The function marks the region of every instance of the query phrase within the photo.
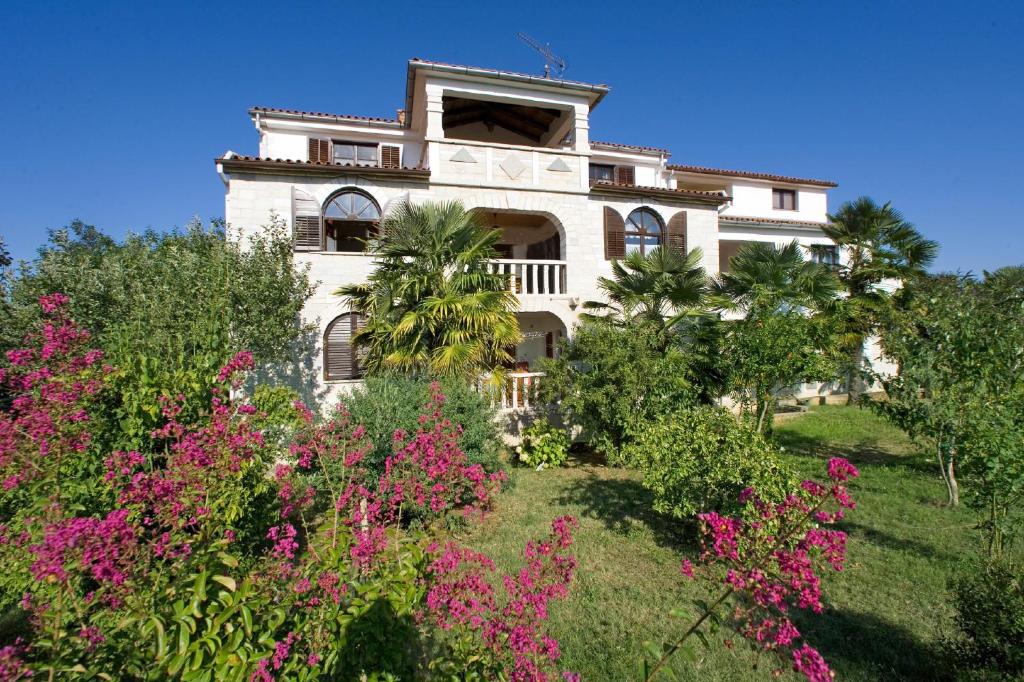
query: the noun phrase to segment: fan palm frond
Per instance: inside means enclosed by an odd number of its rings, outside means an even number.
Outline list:
[[[495,364],[509,360],[507,349],[522,340],[515,312],[519,300],[509,289],[507,277],[490,271],[489,261],[498,257],[495,246],[501,235],[481,224],[476,215],[466,210],[460,202],[411,204],[406,202],[394,207],[382,222],[379,236],[370,246],[377,265],[365,284],[340,286],[334,293],[347,299],[353,310],[366,316],[367,324],[352,337],[369,371],[392,370],[472,377],[495,369]]]

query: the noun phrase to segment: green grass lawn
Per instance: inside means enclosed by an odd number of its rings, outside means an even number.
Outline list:
[[[858,505],[840,527],[849,533],[847,570],[826,577],[826,611],[820,616],[795,620],[808,641],[820,650],[842,680],[937,679],[943,674],[932,647],[948,625],[947,580],[979,547],[979,533],[972,529],[974,519],[969,510],[944,508],[945,489],[935,466],[921,459],[903,435],[865,410],[848,407],[822,407],[777,427],[777,436],[793,466],[805,477],[823,478],[826,458],[838,455],[848,457],[863,474],[850,486]],[[580,566],[569,599],[553,606],[551,628],[562,647],[564,668],[581,672],[585,680],[637,680],[644,640],[664,641],[680,633],[685,624],[666,615],[674,607],[692,608],[692,601],[712,594],[706,587],[684,580],[677,571],[682,557],[697,558],[693,528],[655,513],[636,473],[575,459],[565,468],[545,471],[515,470],[515,486],[499,498],[496,512],[467,542],[492,556],[503,569],[516,566],[525,541],[545,534],[552,518],[569,513],[581,520],[575,547]],[[677,657],[673,667],[681,680],[768,679],[777,661],[765,659],[755,671],[753,654],[743,645],[730,650],[719,646],[708,652],[699,647],[696,665]]]

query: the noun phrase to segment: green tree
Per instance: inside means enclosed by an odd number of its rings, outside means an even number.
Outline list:
[[[371,372],[394,371],[405,373],[474,378],[483,372],[495,371],[514,359],[510,350],[522,339],[515,313],[518,303],[505,276],[490,271],[487,262],[498,257],[495,247],[501,233],[485,226],[458,202],[401,204],[384,219],[380,237],[370,243],[377,265],[367,283],[343,286],[334,293],[349,300],[353,310],[366,315],[366,325],[353,338],[364,354],[363,365]]]
[[[819,312],[833,309],[839,286],[828,266],[805,259],[800,244],[795,240],[781,247],[771,243],[753,242],[745,244],[732,260],[730,270],[719,275],[714,286],[714,297],[724,309],[742,313],[741,319],[723,321],[724,333],[721,354],[727,373],[727,386],[738,399],[743,410],[752,412],[757,432],[770,431],[775,404],[781,391],[802,381],[831,379],[836,371],[832,356],[835,339],[829,319]]]
[[[271,376],[278,367],[292,367],[312,332],[298,321],[303,305],[315,288],[308,275],[308,269],[294,264],[292,240],[283,221],[274,217],[260,232],[242,239],[229,239],[221,222],[205,226],[196,221],[181,232],[130,234],[121,242],[80,221],[53,232],[35,259],[6,274],[1,345],[6,349],[19,346],[26,332],[39,323],[38,296],[60,291],[70,297],[70,313],[91,333],[110,363],[119,369],[107,378],[115,386],[111,406],[104,414],[119,423],[116,434],[130,434],[129,441],[97,444],[112,447],[138,447],[160,420],[160,397],[184,394],[195,409],[204,404],[219,369],[238,351],[249,350]]]
[[[703,254],[699,248],[684,254],[676,248],[657,248],[645,254],[636,251],[627,255],[625,259],[612,261],[613,278],[599,277],[597,286],[605,295],[608,301],[586,301],[583,308],[608,317],[620,325],[642,325],[654,331],[662,340],[663,346],[667,345],[670,332],[685,318],[705,313],[709,279],[700,263]]]
[[[875,376],[885,387],[888,399],[872,407],[926,445],[936,459],[947,486],[950,505],[960,502],[962,480],[966,502],[983,514],[989,554],[996,558],[1023,521],[1021,508],[1024,501],[1024,268],[1008,268],[986,275],[981,282],[958,274],[918,279],[901,294],[899,307],[890,312],[882,329],[881,342],[885,355],[897,363],[900,371],[894,376]]]
[[[564,345],[557,359],[541,362],[546,376],[540,387],[542,401],[558,405],[566,423],[582,427],[584,437],[611,462],[617,462],[622,446],[631,441],[635,432],[653,419],[697,402],[700,391],[694,379],[690,357],[676,346],[663,347],[656,335],[644,333],[603,318],[584,321],[576,327],[573,338]]]
[[[722,323],[725,327],[722,355],[723,364],[728,370],[727,386],[738,400],[743,411],[753,416],[754,428],[761,433],[770,432],[776,404],[782,392],[803,381],[826,381],[835,377],[837,370],[832,350],[834,343],[832,318],[820,315],[809,316],[799,311],[775,311],[762,313]]]
[[[839,283],[827,266],[804,259],[800,244],[795,240],[780,247],[773,243],[751,242],[745,243],[731,260],[730,270],[720,274],[714,286],[715,296],[724,307],[742,310],[748,315],[775,311],[781,308],[791,309],[800,308],[823,310],[833,305],[839,290]]]
[[[837,310],[843,327],[843,346],[849,359],[848,386],[851,400],[856,400],[863,391],[864,343],[877,329],[880,320],[891,303],[891,295],[883,285],[887,280],[906,283],[922,275],[934,259],[938,249],[937,243],[926,239],[889,203],[880,206],[867,196],[842,205],[836,213],[829,216],[830,222],[822,231],[841,248],[846,261],[835,269],[846,297]]]

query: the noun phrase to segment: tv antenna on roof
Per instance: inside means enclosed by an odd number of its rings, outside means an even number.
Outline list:
[[[562,78],[567,65],[564,60],[553,53],[548,44],[542,44],[523,32],[518,32],[517,37],[538,52],[545,58],[544,75],[545,78],[550,78],[553,69],[557,78]]]

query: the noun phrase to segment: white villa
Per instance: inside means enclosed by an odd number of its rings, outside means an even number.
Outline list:
[[[359,380],[360,370],[349,340],[359,321],[332,292],[341,284],[363,281],[374,266],[360,240],[373,233],[380,218],[399,202],[459,200],[501,233],[501,256],[493,266],[507,274],[520,303],[519,316],[525,339],[518,347],[507,407],[524,406],[539,358],[553,355],[560,339],[572,333],[584,301],[598,298],[597,277],[611,275],[610,261],[634,250],[646,251],[662,244],[701,249],[709,275],[727,269],[731,257],[745,241],[831,245],[821,229],[826,222],[830,181],[671,163],[669,150],[592,140],[589,115],[609,92],[608,86],[413,59],[408,62],[404,105],[392,119],[255,107],[248,112],[259,135],[259,154],[248,156],[229,151],[215,161],[226,188],[225,218],[232,231],[243,236],[269,223],[273,212],[285,219],[293,231],[298,260],[311,264],[311,276],[322,283],[303,314],[317,324],[323,339],[317,370],[328,393]],[[833,246],[826,259],[840,258]]]

